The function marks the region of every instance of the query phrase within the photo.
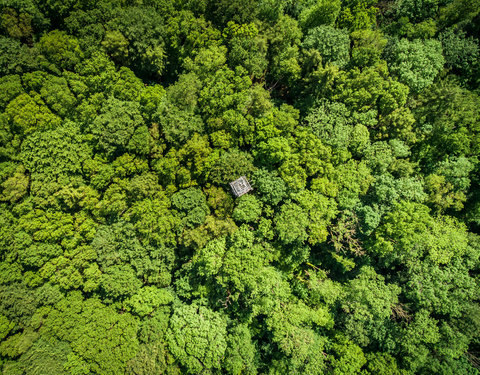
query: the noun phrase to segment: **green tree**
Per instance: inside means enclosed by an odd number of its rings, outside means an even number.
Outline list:
[[[232,327],[227,338],[227,348],[225,354],[225,362],[224,366],[228,373],[233,375],[246,374],[256,374],[257,372],[255,360],[256,348],[252,341],[251,333],[247,325],[238,325],[233,327]]]
[[[215,290],[226,301],[225,304],[236,302],[240,298],[244,301],[249,299],[251,295],[255,293],[259,286],[259,274],[262,266],[266,265],[268,261],[272,256],[271,252],[255,240],[255,233],[244,224],[235,232],[228,237],[228,243],[226,237],[218,238],[206,244],[198,253],[194,258],[194,264],[197,268],[196,273],[214,288],[218,285],[223,288]]]
[[[212,26],[211,22],[204,18],[209,18],[202,15],[198,14],[198,9],[207,4],[196,4],[189,10],[185,10],[170,14],[167,18],[166,38],[166,50],[169,64],[166,67],[167,76],[173,80],[180,73],[182,68],[188,59],[191,59],[204,48],[214,47],[220,45],[221,31]]]
[[[308,31],[303,43],[303,47],[305,48],[318,50],[322,58],[322,62],[333,64],[341,68],[345,66],[348,62],[350,57],[349,54],[350,40],[347,32],[343,30],[323,25],[325,26],[319,26]]]
[[[104,40],[102,41],[102,45],[109,56],[116,62],[121,63],[128,58],[128,46],[129,42],[120,31],[116,30],[108,31],[105,34]]]
[[[46,130],[42,132],[36,132],[28,136],[22,144],[22,148],[19,156],[23,164],[30,175],[31,183],[30,188],[33,193],[37,194],[47,200],[51,200],[53,194],[60,190],[60,186],[65,185],[80,177],[80,181],[83,174],[82,168],[84,164],[92,155],[92,151],[86,141],[85,137],[80,131],[78,124],[67,122],[53,130]]]
[[[114,16],[107,24],[108,28],[121,34],[125,40],[120,42],[122,46],[121,48],[127,49],[128,53],[125,57],[132,68],[140,75],[148,77],[160,77],[165,68],[165,55],[166,55],[164,38],[165,33],[163,17],[152,8],[148,7],[131,7],[119,8],[114,8]],[[108,48],[112,48],[111,34],[107,33],[104,40],[104,44]],[[118,44],[118,33],[115,42]]]
[[[170,273],[175,257],[173,249],[159,245],[153,248],[147,244],[142,244],[136,235],[133,224],[123,222],[119,222],[112,225],[105,225],[99,227],[92,242],[92,248],[96,251],[99,265],[106,268],[118,265],[129,264],[133,265],[136,271],[136,276],[151,283],[163,286],[169,284],[171,277]]]
[[[254,20],[258,14],[259,10],[259,5],[260,1],[256,0],[236,0],[232,1],[222,0],[211,5],[214,18],[218,23],[222,24],[226,24],[230,20],[234,21],[238,23],[246,23]]]
[[[88,129],[95,137],[96,141],[96,148],[105,152],[107,156],[117,155],[126,151],[142,154],[147,154],[150,148],[151,137],[140,113],[138,103],[132,102],[120,101],[111,97],[105,104],[101,112]]]
[[[192,137],[194,133],[203,134],[204,132],[204,125],[200,116],[186,110],[182,110],[175,106],[170,104],[166,104],[158,110],[155,115],[155,118],[157,118],[165,139],[171,144],[177,147],[179,147]]]
[[[423,41],[421,40],[410,41],[406,39],[402,39],[394,42],[386,48],[385,53],[392,74],[398,77],[399,81],[405,84],[414,92],[420,92],[427,87],[432,84],[436,77],[443,68],[445,61],[442,52],[442,47],[440,42],[432,39]]]
[[[408,284],[409,289],[406,293],[406,297],[419,309],[425,309],[436,315],[453,316],[461,316],[469,310],[471,302],[476,298],[475,281],[468,273],[467,269],[460,259],[456,258],[449,264],[444,267],[440,267],[436,264],[432,262],[425,262],[414,264],[409,271]]]
[[[335,341],[332,345],[332,354],[329,355],[332,367],[332,374],[338,375],[349,374],[359,374],[361,369],[366,362],[365,356],[360,347],[343,335],[337,335]]]
[[[142,284],[136,277],[134,269],[129,265],[114,265],[116,266],[105,267],[102,274],[100,282],[100,286],[107,296],[115,299],[123,297],[129,297],[139,290]]]
[[[414,22],[418,22],[424,20],[428,18],[433,18],[438,11],[439,5],[443,2],[436,0],[424,0],[420,1],[404,0],[398,0],[395,5],[396,11],[397,16],[401,16],[405,17]]]
[[[276,205],[281,202],[286,195],[286,186],[284,182],[281,178],[276,176],[276,173],[267,171],[266,169],[259,169],[254,172],[252,176],[252,180],[253,186],[259,195],[259,199],[268,204],[272,205]]]
[[[2,35],[0,38],[0,68],[3,75],[22,73],[28,71],[35,70],[40,60],[38,49],[31,48],[17,40],[6,37]]]
[[[60,118],[53,114],[38,94],[33,94],[33,96],[26,94],[22,94],[18,96],[9,103],[5,109],[5,119],[8,123],[13,134],[17,133],[21,135],[25,135],[33,132],[36,130],[47,130],[57,127],[61,122]]]
[[[271,78],[274,83],[282,82],[286,80],[293,83],[299,77],[301,70],[299,59],[299,46],[302,33],[296,20],[286,15],[280,17],[274,26],[269,25],[264,32],[268,38],[268,47],[267,56],[269,65],[267,73]]]
[[[428,311],[424,310],[420,310],[415,316],[413,320],[408,324],[404,330],[404,334],[402,338],[402,351],[404,366],[413,372],[423,367],[429,359],[429,352],[428,345],[434,344],[438,342],[440,338],[438,326],[438,321],[431,317]]]
[[[320,0],[313,3],[313,5],[303,10],[299,16],[300,24],[304,29],[308,29],[316,27],[322,25],[326,25],[333,26],[340,12],[341,6],[341,1],[328,1]]]
[[[203,224],[207,215],[210,213],[209,207],[207,205],[206,197],[200,189],[192,187],[179,191],[172,196],[172,204],[175,208],[183,213],[184,217],[182,219],[184,225],[188,227],[194,227]]]
[[[77,39],[64,32],[58,30],[54,30],[44,36],[39,40],[38,45],[39,50],[45,57],[59,68],[71,70],[82,60],[83,54],[81,50]]]
[[[467,24],[473,20],[479,13],[478,4],[478,0],[455,0],[447,4],[439,10],[439,21],[442,26],[451,26],[456,25]]]
[[[63,375],[67,374],[64,368],[64,366],[68,361],[69,356],[73,354],[70,346],[67,342],[54,339],[47,337],[40,337],[30,348],[30,349],[15,361],[7,362],[4,367],[5,373],[15,373],[15,371],[20,371],[20,373],[29,373],[37,375],[44,373]]]
[[[0,105],[3,112],[7,104],[20,94],[24,92],[21,80],[19,75],[6,75],[0,78],[0,87],[2,88],[2,92],[0,98]]]
[[[447,29],[441,34],[439,38],[442,43],[443,51],[445,58],[445,65],[466,78],[471,78],[472,74],[474,74],[475,64],[478,64],[479,50],[478,40],[472,37],[467,37],[465,33],[461,30],[457,31],[451,29]]]
[[[232,214],[232,218],[238,221],[246,223],[259,221],[262,213],[262,205],[254,195],[244,195],[238,199],[238,203],[235,208]]]
[[[351,64],[359,67],[376,65],[379,61],[384,48],[387,43],[387,39],[377,30],[358,30],[351,33],[350,37],[353,43],[353,47],[351,53]]]
[[[163,305],[168,305],[173,302],[174,296],[170,290],[166,289],[159,289],[154,286],[146,286],[139,289],[137,293],[131,296],[125,303],[129,309],[141,317],[144,317],[148,315],[151,315]]]
[[[373,0],[347,0],[342,2],[342,8],[338,22],[341,27],[345,27],[352,31],[354,30],[371,29],[375,23],[378,10],[375,6],[377,3]]]
[[[58,338],[69,342],[77,360],[83,361],[87,371],[100,372],[107,374],[115,374],[124,371],[129,360],[134,357],[139,345],[136,335],[139,321],[129,314],[119,314],[114,308],[104,305],[97,299],[89,299],[85,300],[77,293],[71,293],[56,305],[43,320],[41,331],[53,335]],[[70,362],[75,358],[70,356]]]
[[[445,159],[448,155],[455,156],[470,156],[477,152],[479,146],[478,135],[479,131],[478,120],[480,113],[478,106],[479,99],[477,95],[460,87],[451,80],[447,79],[434,85],[420,96],[418,101],[414,106],[413,112],[419,128],[422,129],[421,136],[423,140],[416,149],[416,158],[421,161],[423,165],[431,167],[438,161]],[[425,147],[428,142],[429,146]]]
[[[244,175],[248,178],[255,168],[253,164],[253,158],[248,153],[235,149],[231,149],[230,151],[224,152],[211,168],[209,172],[209,179],[216,184],[226,184],[235,180]]]
[[[16,9],[10,8],[6,8],[2,9],[1,20],[1,26],[11,38],[20,39],[26,40],[30,42],[32,41],[32,36],[33,32],[32,25],[32,17],[30,14],[22,12],[18,13]]]
[[[406,374],[406,372],[399,369],[398,364],[394,357],[387,353],[379,352],[373,353],[367,353],[365,356],[367,361],[366,365],[367,371],[381,375],[395,375]]]
[[[267,52],[267,40],[265,36],[259,35],[259,30],[253,23],[241,25],[229,22],[223,32],[224,37],[227,39],[227,43],[229,47],[228,60],[232,67],[239,65],[243,66],[252,77],[260,78],[264,76],[267,66],[266,54]]]
[[[170,320],[169,329],[166,336],[170,351],[190,375],[205,371],[209,371],[221,368],[222,361],[224,357],[227,346],[227,326],[225,317],[220,313],[212,311],[208,307],[193,305],[179,305],[174,308],[173,314]]]
[[[14,174],[6,180],[0,185],[2,189],[2,193],[0,196],[0,200],[3,201],[15,202],[22,198],[27,192],[30,180],[28,175],[26,175],[24,165],[19,165],[16,169]]]
[[[390,350],[394,349],[395,344],[392,337],[388,334],[393,307],[398,303],[398,297],[401,291],[400,287],[394,284],[386,284],[383,277],[377,274],[373,268],[364,265],[360,270],[356,278],[350,281],[345,287],[345,292],[344,302],[342,302],[342,308],[346,315],[344,318],[344,327],[343,332],[358,345],[362,347],[373,345]]]
[[[286,244],[291,244],[297,242],[304,243],[308,237],[307,228],[309,223],[308,214],[304,211],[302,207],[292,202],[282,205],[279,213],[275,217],[276,230],[280,240]]]

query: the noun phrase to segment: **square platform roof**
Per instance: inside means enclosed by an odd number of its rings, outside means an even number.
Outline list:
[[[230,182],[230,186],[234,195],[237,197],[239,197],[247,193],[252,190],[253,190],[251,186],[245,176],[241,176],[241,177],[234,181]]]

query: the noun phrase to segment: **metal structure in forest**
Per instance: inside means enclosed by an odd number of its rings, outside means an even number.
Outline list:
[[[243,176],[231,182],[230,181],[230,186],[234,195],[237,197],[239,197],[247,193],[252,190],[252,188],[245,176]]]

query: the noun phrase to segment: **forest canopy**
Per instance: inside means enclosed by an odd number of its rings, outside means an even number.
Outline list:
[[[223,0],[1,0],[0,5],[0,372],[5,375],[306,374],[353,375],[480,374],[480,0]],[[237,198],[229,183],[244,176],[254,189]]]

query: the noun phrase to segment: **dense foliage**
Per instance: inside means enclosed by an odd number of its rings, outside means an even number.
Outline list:
[[[479,374],[480,358],[480,78],[480,0],[23,0],[1,0],[0,7],[0,369],[4,375],[171,374],[333,374],[338,375]],[[246,175],[254,190],[236,199],[228,183]]]

